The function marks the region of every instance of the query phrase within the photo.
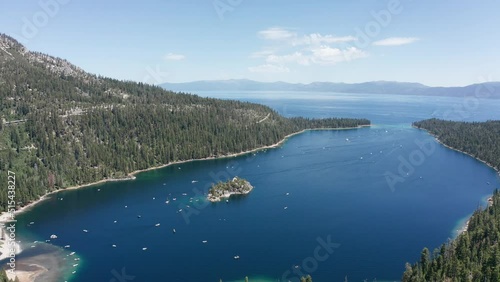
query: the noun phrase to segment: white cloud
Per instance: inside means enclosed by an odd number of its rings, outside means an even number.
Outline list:
[[[314,33],[306,35],[300,36],[295,32],[283,28],[277,27],[272,27],[258,32],[259,37],[266,40],[277,41],[284,41],[293,46],[302,45],[318,45],[328,43],[342,43],[349,42],[357,40],[357,38],[353,36],[346,36],[338,37],[330,34],[324,35],[318,33]]]
[[[259,31],[259,36],[264,39],[269,40],[274,40],[279,41],[291,39],[297,36],[296,33],[291,32],[285,29],[277,27],[272,27],[274,28],[269,28],[265,30]]]
[[[166,60],[174,60],[176,61],[185,59],[185,56],[180,54],[170,53],[169,53],[164,56],[165,61]]]
[[[336,64],[342,62],[346,62],[366,57],[369,55],[367,53],[355,47],[351,47],[344,49],[337,48],[333,48],[329,46],[322,46],[312,50],[312,56],[311,61],[318,64],[327,65],[331,65]]]
[[[344,43],[354,41],[358,40],[357,39],[357,38],[353,36],[348,36],[338,37],[331,35],[322,35],[318,33],[314,33],[312,34],[306,35],[301,38],[298,38],[291,44],[296,45],[318,45],[325,44],[340,43]]]
[[[373,42],[373,45],[380,46],[397,46],[409,44],[413,43],[419,40],[419,38],[411,37],[391,37],[393,38],[388,38],[381,40]]]
[[[273,50],[263,50],[255,52],[250,55],[251,58],[264,58],[270,55],[272,55],[276,52]]]
[[[250,72],[257,73],[283,73],[290,72],[289,68],[282,66],[270,64],[263,64],[265,65],[261,65],[253,67],[249,67],[248,69]]]
[[[341,37],[328,34],[313,33],[301,35],[284,28],[274,27],[258,32],[259,37],[267,42],[272,41],[273,45],[264,48],[260,51],[253,53],[250,57],[258,59],[265,59],[265,64],[247,69],[252,72],[266,72],[270,73],[289,72],[289,68],[290,64],[296,64],[304,66],[315,65],[332,65],[343,62],[348,62],[357,59],[363,58],[369,56],[366,52],[355,47],[346,46],[346,43],[358,40],[357,38],[350,35]]]
[[[295,52],[295,53],[287,55],[276,55],[272,54],[268,56],[267,55],[266,61],[269,63],[281,64],[293,62],[303,65],[309,65],[309,59],[307,56],[300,52]]]

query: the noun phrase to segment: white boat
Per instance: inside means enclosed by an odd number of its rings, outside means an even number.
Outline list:
[[[57,239],[58,238],[57,235],[53,234],[50,236],[50,239]]]
[[[287,192],[286,195],[287,196],[290,194]]]
[[[289,207],[285,206],[284,209],[285,210]]]
[[[173,233],[176,233],[175,227],[173,230]]]
[[[192,179],[192,183],[197,183],[199,181],[193,180]]]
[[[165,200],[167,201],[164,203],[169,204],[169,200]]]
[[[148,249],[145,247],[141,249],[144,251]]]
[[[89,230],[83,229],[83,232],[87,233],[88,231]]]
[[[187,196],[187,193],[182,193],[183,196]]]
[[[241,256],[237,255],[235,256],[234,257],[235,261],[236,260],[240,259],[240,257]]]
[[[202,243],[206,244],[208,241],[207,240],[203,240]]]
[[[176,201],[176,198],[171,199],[174,201]]]
[[[72,256],[76,253],[74,252],[72,252],[68,255]]]
[[[118,247],[114,244],[111,246],[114,248]]]
[[[160,223],[158,223],[154,225],[157,227],[160,226]]]
[[[70,248],[70,245],[66,245],[66,246],[63,247],[65,248]]]

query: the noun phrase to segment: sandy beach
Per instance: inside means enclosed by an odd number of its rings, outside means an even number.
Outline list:
[[[89,183],[55,190],[44,195],[37,200],[15,211],[13,215],[6,212],[0,213],[0,223],[7,223],[15,218],[11,217],[27,211],[44,200],[50,195],[63,191],[78,189],[108,182],[134,180],[136,174],[143,172],[154,170],[174,165],[195,161],[230,158],[236,157],[259,151],[278,147],[285,143],[290,137],[309,131],[326,130],[348,130],[366,127],[370,127],[372,125],[363,125],[358,127],[346,128],[327,128],[307,129],[287,135],[277,143],[242,152],[219,156],[213,156],[205,158],[177,161],[166,164],[135,171],[130,173],[127,177],[117,179],[113,178],[101,180],[93,183]],[[10,279],[15,279],[16,275],[20,282],[53,281],[57,278],[58,267],[56,262],[57,258],[55,254],[49,253],[48,254],[25,258],[16,261],[16,266],[15,277],[12,273],[8,274]],[[1,251],[0,260],[9,257],[11,248],[5,240],[0,240],[0,253]],[[16,241],[16,249],[17,254],[21,253],[20,245]],[[45,267],[48,263],[52,267]],[[5,235],[8,232],[4,229]]]

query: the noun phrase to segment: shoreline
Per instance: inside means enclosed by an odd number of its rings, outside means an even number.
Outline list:
[[[28,211],[35,206],[47,199],[50,195],[58,193],[62,191],[74,190],[110,182],[135,180],[137,174],[167,167],[173,165],[181,164],[196,161],[200,161],[220,159],[232,158],[241,156],[260,151],[279,147],[285,143],[290,138],[308,131],[317,131],[326,130],[330,131],[339,130],[350,130],[363,128],[372,126],[372,124],[367,125],[362,125],[354,127],[340,128],[324,128],[304,129],[284,136],[281,140],[274,144],[253,149],[237,153],[219,156],[212,156],[204,158],[177,161],[144,169],[133,171],[123,178],[114,178],[104,179],[91,183],[76,185],[58,189],[45,194],[38,199],[20,208],[12,213],[8,212],[2,212],[0,215],[0,224],[6,224],[15,220],[15,216]],[[10,274],[9,279],[15,279],[16,277],[22,282],[34,282],[36,278],[48,271],[46,268],[40,266],[35,270],[16,270],[15,274]],[[8,240],[4,240],[1,250],[6,249],[7,253],[2,253],[3,256],[9,257],[11,248],[7,249]],[[20,244],[16,241],[16,255],[20,254],[22,251]],[[2,226],[3,232],[7,232],[6,227]]]
[[[450,146],[442,142],[439,138],[439,137],[433,134],[427,130],[423,128],[419,128],[414,126],[412,126],[413,128],[425,131],[426,132],[433,137],[437,142],[445,147],[454,151],[459,152],[463,154],[467,155],[481,162],[489,167],[493,169],[500,175],[500,168],[498,168],[487,162],[471,154],[458,149]]]
[[[363,128],[372,126],[372,124],[367,125],[362,125],[354,127],[332,128],[322,128],[304,129],[300,131],[286,135],[281,140],[274,144],[261,147],[237,153],[232,153],[227,155],[217,156],[213,156],[197,159],[192,159],[177,161],[144,169],[134,171],[128,174],[127,177],[121,178],[112,178],[104,179],[94,182],[85,184],[70,186],[65,188],[61,188],[47,193],[42,196],[38,199],[22,207],[14,212],[13,215],[22,214],[43,201],[53,194],[63,191],[75,190],[78,189],[111,182],[134,180],[136,179],[136,175],[140,173],[159,169],[174,165],[196,161],[200,161],[220,159],[232,158],[268,149],[276,148],[282,145],[290,138],[308,131],[321,131],[350,130]],[[11,213],[5,212],[0,213],[0,223],[6,223],[13,220]]]
[[[500,169],[495,167],[491,164],[471,154],[450,146],[442,142],[437,135],[433,134],[424,128],[420,128],[412,125],[412,127],[426,132],[431,136],[440,144],[448,149],[464,154],[473,158],[481,162],[496,171],[499,176],[500,174]],[[472,215],[465,221],[465,224],[458,230],[457,237],[468,231],[469,222],[470,222]],[[493,203],[489,200],[494,196],[492,195],[488,197],[487,204],[488,206],[492,204]]]

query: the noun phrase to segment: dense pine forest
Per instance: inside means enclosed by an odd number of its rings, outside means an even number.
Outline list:
[[[476,211],[471,218],[466,232],[458,236],[455,240],[443,245],[432,253],[426,248],[422,251],[420,261],[413,265],[407,264],[405,273],[402,278],[403,282],[438,281],[500,281],[500,192],[496,190],[487,209]],[[477,122],[471,123],[446,121],[431,119],[415,123],[414,126],[427,130],[448,146],[461,150],[487,162],[498,168],[500,163],[500,121]]]
[[[38,199],[47,192],[66,187],[90,183],[103,179],[122,178],[134,171],[184,160],[223,156],[277,143],[287,135],[304,129],[354,127],[371,124],[369,120],[334,118],[321,119],[285,118],[266,106],[243,102],[205,98],[190,94],[169,92],[159,87],[140,83],[121,81],[89,74],[62,59],[30,51],[10,37],[0,34],[0,184],[0,211],[6,210],[8,200],[7,185],[9,172],[15,175],[15,201],[19,207]]]
[[[498,170],[500,169],[500,121],[474,122],[461,122],[447,121],[435,119],[429,119],[413,123],[415,127],[427,130],[430,133],[438,138],[444,144],[453,148],[467,153],[478,159],[486,162]]]

